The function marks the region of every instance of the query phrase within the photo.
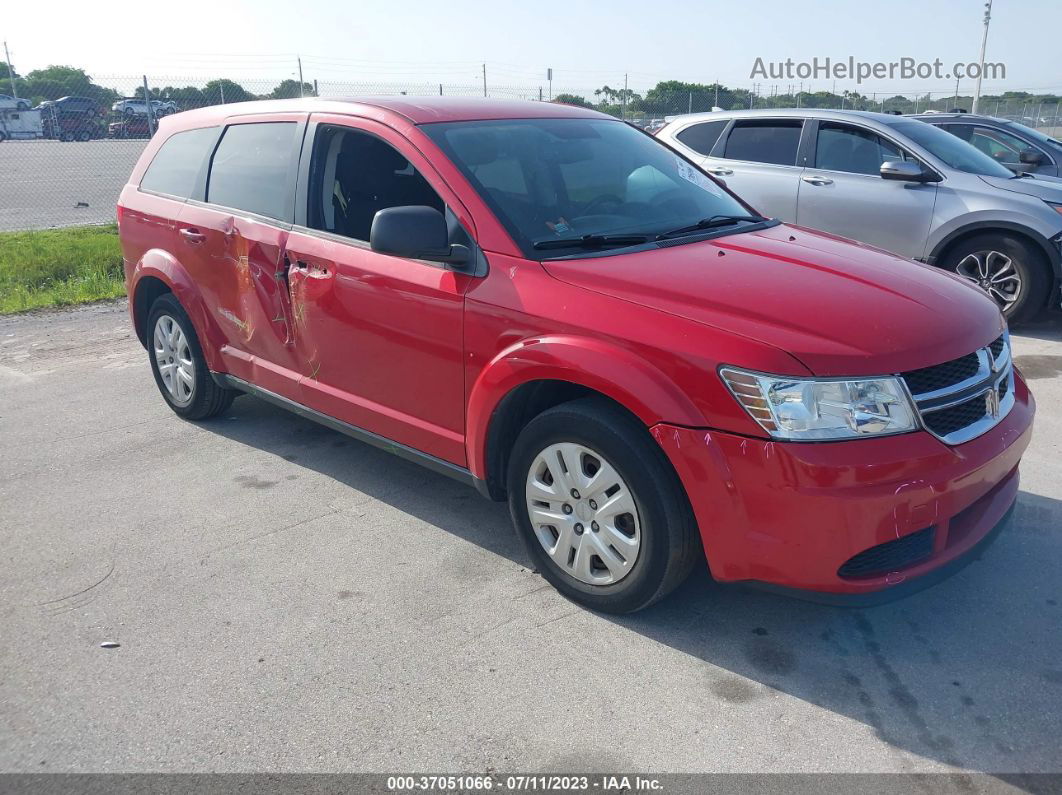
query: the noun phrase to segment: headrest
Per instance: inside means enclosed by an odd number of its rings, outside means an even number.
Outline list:
[[[409,162],[392,147],[379,139],[368,135],[357,133],[346,133],[341,146],[340,159],[344,166],[363,169],[372,168],[381,171],[394,171],[404,169]]]

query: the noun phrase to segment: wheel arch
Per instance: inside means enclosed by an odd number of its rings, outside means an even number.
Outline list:
[[[956,246],[973,237],[988,234],[1005,234],[1022,238],[1044,254],[1050,266],[1052,278],[1057,282],[1062,276],[1062,253],[1058,247],[1038,232],[1018,223],[1005,221],[983,221],[964,226],[952,231],[936,243],[930,254],[926,259],[927,263],[939,267],[950,251]]]
[[[222,370],[219,350],[224,341],[221,333],[214,323],[198,288],[183,266],[168,253],[159,249],[152,249],[145,253],[130,275],[129,286],[130,312],[137,337],[146,348],[148,339],[147,320],[151,306],[159,296],[168,293],[174,294],[190,318],[209,368],[215,371]]]
[[[705,422],[687,396],[656,368],[630,351],[601,341],[557,336],[522,342],[503,351],[485,367],[471,388],[468,404],[466,445],[469,467],[493,500],[505,499],[505,477],[509,453],[518,434],[531,419],[552,406],[582,397],[596,395],[608,400],[637,419],[647,429],[663,420],[695,426]]]

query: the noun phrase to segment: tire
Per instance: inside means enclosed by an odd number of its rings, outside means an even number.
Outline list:
[[[562,404],[539,414],[521,431],[512,450],[507,477],[510,511],[515,527],[539,573],[564,596],[588,608],[607,613],[627,613],[643,609],[667,595],[687,577],[695,563],[703,557],[693,515],[681,483],[663,453],[640,422],[604,398],[590,397]],[[558,452],[565,460],[568,472],[551,463]],[[633,511],[611,513],[608,505],[631,506]],[[586,492],[564,494],[569,486],[582,484]],[[531,509],[543,509],[535,519],[548,519],[552,524],[532,521]],[[550,497],[548,507],[532,500],[537,497]],[[593,475],[600,475],[597,485],[586,486]]]
[[[947,253],[941,266],[956,273],[982,288],[994,299],[1010,322],[1017,323],[1030,319],[1045,305],[1050,281],[1049,266],[1045,256],[1030,243],[1018,236],[1001,233],[990,233],[972,237],[959,243]],[[1003,280],[991,285],[992,278]]]
[[[62,132],[60,135],[60,142],[74,142],[74,135],[69,132]]]
[[[184,419],[201,420],[217,416],[228,409],[238,392],[218,386],[213,379],[203,356],[200,344],[188,315],[172,293],[165,293],[155,300],[148,315],[146,331],[150,366],[160,392],[173,411]],[[160,359],[165,361],[166,375],[160,369]],[[191,374],[192,382],[189,388],[187,374]],[[174,389],[169,385],[175,382],[180,385]],[[179,335],[173,332],[174,327],[179,330]]]
[[[23,101],[19,101],[17,104],[17,110],[24,111],[29,110],[31,106],[30,103]]]
[[[77,140],[81,142],[86,142],[91,140],[91,133],[88,131],[82,131],[78,133]]]

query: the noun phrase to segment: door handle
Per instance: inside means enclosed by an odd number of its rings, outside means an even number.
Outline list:
[[[826,177],[815,175],[808,176],[805,176],[800,179],[810,184],[820,186],[833,184],[833,180]]]
[[[722,167],[707,167],[705,170],[709,173],[716,176],[729,176],[733,174],[733,170],[728,168]]]
[[[197,229],[193,228],[181,228],[178,233],[187,241],[191,244],[200,244],[204,242],[207,237]]]

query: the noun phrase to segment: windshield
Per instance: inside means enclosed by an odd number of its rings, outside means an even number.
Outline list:
[[[749,216],[749,210],[698,169],[654,139],[620,121],[589,119],[515,119],[509,120],[426,124],[421,128],[444,150],[481,194],[529,256],[567,255],[563,241],[572,241],[572,252],[578,248],[577,240],[585,236],[629,236],[629,240],[614,239],[617,244],[636,245],[633,235],[652,237],[717,216]],[[546,255],[532,253],[537,249],[552,252]],[[726,231],[740,231],[740,224]]]
[[[1014,173],[977,149],[954,135],[928,123],[919,121],[909,121],[892,124],[893,129],[914,141],[949,166],[960,171],[977,175],[1007,178],[1013,177]]]
[[[1047,135],[1040,131],[1017,122],[1009,121],[1004,121],[1006,126],[1014,128],[1023,133],[1028,137],[1038,142],[1048,144],[1058,149],[1062,149],[1062,141]]]

